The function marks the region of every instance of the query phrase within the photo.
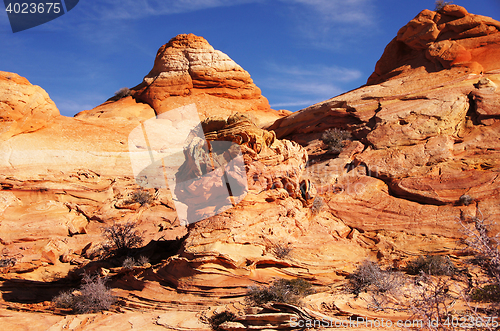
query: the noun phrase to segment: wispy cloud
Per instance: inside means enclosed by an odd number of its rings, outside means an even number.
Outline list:
[[[321,49],[326,49],[336,51],[343,51],[348,48],[359,40],[361,35],[365,37],[377,28],[375,9],[375,0],[281,0],[286,6],[290,15],[295,21],[295,33],[299,36],[303,38],[306,45]]]
[[[263,94],[266,95],[266,91],[273,91],[272,95],[279,95],[278,99],[275,96],[271,102],[271,107],[276,108],[288,107],[296,109],[303,106],[308,106],[313,104],[333,97],[346,91],[344,85],[357,81],[363,76],[360,70],[335,66],[315,65],[311,64],[302,66],[296,66],[271,63],[266,66],[269,73],[269,77],[257,83],[263,90]]]
[[[134,0],[123,0],[119,1],[113,0],[100,0],[98,1],[80,2],[81,5],[80,10],[86,13],[87,17],[91,17],[100,19],[104,18],[113,20],[124,19],[136,19],[151,16],[165,15],[183,13],[196,11],[211,8],[240,5],[242,4],[263,1],[261,0],[178,0],[174,1],[156,0],[144,0],[140,1]]]

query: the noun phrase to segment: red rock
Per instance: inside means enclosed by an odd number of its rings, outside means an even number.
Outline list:
[[[0,132],[0,141],[21,133],[33,132],[49,125],[53,118],[60,114],[54,103],[43,89],[38,86],[31,85],[28,80],[14,73],[4,72],[0,72],[0,91],[3,91],[0,95],[0,121],[1,125]]]
[[[486,72],[500,68],[500,22],[484,16],[470,14],[462,7],[455,5],[448,5],[438,12],[424,10],[399,31],[396,38],[392,40],[386,48],[383,55],[377,63],[375,70],[368,80],[368,84],[377,84],[391,78],[409,74],[421,67],[428,72],[432,72],[455,67],[461,67],[472,73]]]

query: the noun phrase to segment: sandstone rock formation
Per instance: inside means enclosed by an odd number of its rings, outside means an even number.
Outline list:
[[[159,50],[153,70],[129,97],[112,99],[93,110],[82,112],[75,118],[63,118],[43,90],[10,72],[0,74],[0,118],[7,127],[0,139],[0,280],[2,324],[9,328],[97,329],[209,330],[208,317],[225,310],[238,314],[238,318],[221,326],[226,329],[287,329],[290,317],[343,319],[360,316],[393,320],[409,316],[366,310],[367,295],[356,299],[335,291],[364,259],[375,259],[387,266],[398,269],[416,256],[429,253],[449,254],[456,262],[469,254],[456,241],[462,235],[457,219],[478,214],[498,222],[500,213],[499,103],[500,67],[496,61],[498,21],[470,14],[458,6],[447,6],[439,13],[424,11],[405,27],[386,50],[367,85],[277,120],[265,130],[255,123],[252,117],[271,118],[258,89],[243,70],[222,53],[213,50],[203,38],[181,34]],[[127,136],[145,120],[170,109],[196,101],[213,102],[213,108],[228,104],[223,110],[201,114],[203,134],[210,147],[224,141],[239,145],[243,155],[248,189],[243,199],[230,209],[188,226],[181,226],[169,188],[140,188],[131,167],[135,153],[129,152]],[[101,314],[67,315],[70,311],[54,307],[49,301],[60,291],[76,288],[84,271],[107,277],[117,301],[112,310]],[[264,307],[248,307],[243,298],[250,285],[270,283],[275,278],[298,278],[310,280],[318,292],[303,299],[304,308],[274,302]],[[149,264],[123,267],[125,256],[107,254],[103,228],[130,222],[137,225],[145,244],[128,252],[133,257],[148,256]],[[338,155],[329,153],[321,141],[322,132],[332,127],[350,131],[353,137]],[[184,168],[192,172],[223,163],[224,154],[213,151],[207,158],[198,158],[195,143],[182,151],[189,156]],[[203,190],[211,183],[194,180],[190,189]],[[435,52],[441,42],[452,51]],[[26,102],[32,95],[44,96],[32,104]],[[136,145],[138,154],[149,152],[145,146]],[[244,176],[234,176],[243,183]],[[386,66],[393,58],[394,66]]]
[[[389,78],[405,75],[410,71],[418,71],[433,72],[445,69],[455,68],[478,74],[498,69],[500,54],[500,23],[488,17],[468,13],[466,9],[457,5],[447,5],[437,12],[428,10],[424,10],[400,30],[397,35],[387,46],[381,58],[377,63],[375,70],[368,80],[368,84],[374,84],[381,83]]]
[[[496,111],[499,94],[497,87],[500,77],[500,63],[495,62],[500,23],[485,17],[468,14],[463,7],[445,6],[439,13],[425,10],[400,31],[397,38],[388,46],[366,86],[304,109],[276,122],[269,128],[276,132],[277,137],[298,141],[312,153],[321,148],[317,140],[326,129],[334,127],[352,132],[359,147],[354,151],[346,149],[337,159],[321,157],[313,158],[314,165],[308,167],[309,176],[322,185],[319,191],[327,193],[332,211],[348,225],[366,230],[394,229],[444,235],[459,235],[456,221],[463,212],[475,214],[477,209],[497,221],[499,212],[498,183],[498,132],[499,118]],[[452,60],[446,62],[439,56],[446,54],[455,59],[453,54],[444,52],[430,56],[429,49],[437,49],[437,44],[445,42],[468,46],[467,52],[475,55],[466,61]],[[463,206],[460,202],[461,196],[471,196],[474,200],[473,205]],[[484,49],[489,56],[479,56]]]
[[[173,38],[158,50],[153,67],[149,74],[144,77],[143,82],[131,90],[131,94],[136,101],[152,107],[157,115],[180,107],[195,103],[202,119],[213,115],[228,116],[237,112],[245,112],[253,116],[253,120],[259,124],[267,124],[289,113],[285,111],[276,111],[271,109],[266,98],[262,96],[260,89],[254,84],[248,72],[222,52],[213,48],[204,38],[190,34],[182,34]],[[104,118],[117,116],[129,118],[133,108],[121,100],[116,101],[116,98],[111,98],[108,102],[92,110],[79,113],[76,117],[86,117],[93,116]],[[150,113],[138,114],[139,108],[133,113],[142,116]]]
[[[4,140],[21,133],[33,132],[47,126],[55,116],[59,115],[59,111],[54,103],[43,89],[37,86],[30,84],[27,79],[13,73],[0,72],[0,121],[1,125],[0,132],[0,139]]]

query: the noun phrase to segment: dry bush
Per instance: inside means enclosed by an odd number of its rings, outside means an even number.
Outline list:
[[[220,325],[228,321],[233,321],[236,317],[237,316],[233,313],[228,311],[223,311],[223,312],[212,315],[208,320],[209,323],[212,329],[217,331],[221,330]]]
[[[318,196],[316,196],[311,207],[311,211],[313,215],[317,215],[325,205],[325,203],[322,197]]]
[[[500,245],[499,234],[494,236],[490,235],[493,224],[485,218],[479,209],[476,217],[468,217],[462,216],[458,223],[462,226],[462,231],[465,235],[464,243],[474,254],[474,258],[473,263],[477,264],[484,272],[486,276],[482,279],[476,279],[477,287],[471,291],[471,298],[476,301],[487,301],[488,299],[492,302],[500,303],[500,295],[495,295],[500,293]]]
[[[11,257],[13,258],[6,258],[0,259],[0,267],[12,267],[16,264],[17,260],[18,259]]]
[[[280,259],[284,259],[288,257],[293,249],[289,244],[281,243],[274,243],[272,248],[272,252],[276,257]]]
[[[109,243],[109,249],[113,250],[118,253],[124,253],[128,250],[139,246],[144,242],[143,233],[136,229],[137,225],[132,222],[128,222],[123,224],[114,224],[104,229],[103,235]]]
[[[252,304],[261,305],[268,302],[276,302],[294,304],[298,304],[302,298],[315,292],[312,287],[312,284],[302,279],[277,279],[269,287],[261,286],[263,287],[253,286],[249,288],[246,299],[247,303]]]
[[[336,154],[339,154],[345,146],[344,141],[352,139],[352,135],[349,131],[343,130],[336,128],[332,128],[334,129],[329,129],[325,131],[322,135],[321,139],[327,147],[329,152]]]
[[[442,9],[447,5],[450,5],[454,3],[452,1],[448,1],[438,0],[436,1],[435,2],[435,11],[438,11]]]
[[[144,256],[140,256],[137,260],[135,258],[131,257],[126,257],[122,263],[122,267],[126,268],[127,269],[133,269],[133,267],[138,266],[143,266],[149,263],[149,259],[148,258]]]
[[[129,88],[125,87],[121,88],[119,90],[115,92],[114,96],[119,99],[126,97],[131,95],[131,92]]]
[[[127,202],[130,203],[138,203],[142,206],[143,206],[150,203],[153,199],[153,195],[148,191],[144,190],[135,190],[137,191],[133,192],[130,198]]]
[[[105,286],[106,279],[102,278],[97,275],[92,276],[87,274],[85,274],[82,280],[82,283],[79,289],[79,294],[74,294],[68,291],[60,293],[58,296],[54,297],[52,301],[57,307],[66,309],[71,308],[75,313],[82,314],[98,312],[104,310],[108,310],[114,302],[114,298],[109,288]]]
[[[378,293],[384,293],[390,290],[395,290],[397,282],[400,277],[400,273],[387,271],[382,270],[378,264],[378,263],[366,260],[349,276],[349,280],[345,288],[348,292],[355,295],[356,297],[362,292],[372,291]]]
[[[448,256],[434,255],[428,255],[426,256],[419,256],[416,260],[411,261],[407,264],[406,269],[407,273],[414,275],[419,275],[423,273],[436,276],[441,275],[446,275],[450,276],[455,274],[459,271],[457,269]]]

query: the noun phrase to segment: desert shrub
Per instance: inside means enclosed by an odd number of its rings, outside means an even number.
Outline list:
[[[317,215],[325,205],[325,203],[322,197],[318,196],[316,196],[311,207],[311,211],[313,215]]]
[[[122,267],[126,268],[127,269],[133,269],[134,266],[143,266],[149,263],[149,259],[148,258],[144,256],[140,256],[137,260],[132,257],[126,257],[122,263]]]
[[[272,252],[277,258],[282,259],[287,258],[290,254],[293,249],[289,244],[281,243],[275,243],[272,248]]]
[[[332,128],[334,129],[329,129],[325,131],[322,135],[321,139],[327,147],[329,152],[336,154],[339,154],[345,146],[344,141],[352,139],[352,135],[349,131],[343,130],[336,128]]]
[[[130,203],[138,203],[142,206],[143,206],[149,203],[153,200],[153,195],[149,192],[145,190],[138,190],[134,192],[133,192],[129,200],[127,201]]]
[[[277,279],[269,287],[263,286],[259,287],[257,286],[253,286],[249,288],[246,299],[249,304],[253,304],[260,305],[271,301],[292,304],[297,304],[300,302],[301,298],[313,293],[312,284],[302,279]]]
[[[452,3],[454,2],[450,1],[437,0],[435,3],[435,11],[438,11],[442,9],[447,5],[454,4]]]
[[[111,226],[105,228],[103,233],[104,237],[108,240],[110,249],[114,250],[118,253],[123,253],[128,250],[140,246],[143,242],[143,233],[136,229],[137,225],[132,222],[128,222],[123,224],[114,224]]]
[[[135,266],[137,265],[137,261],[132,257],[126,257],[122,263],[122,267],[126,268],[127,269],[131,269]]]
[[[474,202],[474,199],[469,195],[461,195],[459,199],[459,204],[467,206]]]
[[[92,313],[104,310],[108,310],[114,302],[114,298],[109,288],[105,286],[106,279],[102,278],[97,275],[92,276],[85,273],[78,294],[74,294],[70,292],[62,292],[52,300],[56,307],[63,308],[71,308],[74,312],[79,314]]]
[[[217,331],[221,330],[220,325],[228,321],[233,321],[236,317],[237,316],[233,313],[228,311],[223,311],[223,312],[212,315],[208,320],[212,329]]]
[[[17,261],[17,259],[15,258],[2,258],[4,259],[0,259],[0,267],[11,267],[15,265]]]
[[[492,284],[473,289],[470,296],[473,301],[486,302],[500,302],[500,285],[496,284]]]
[[[140,255],[137,261],[137,264],[140,266],[144,266],[148,264],[149,262],[150,264],[149,258],[145,256],[141,255],[141,257]]]
[[[399,275],[397,272],[383,271],[377,263],[365,259],[349,277],[349,281],[346,285],[346,290],[357,297],[361,292],[370,290],[379,293],[383,293],[395,288]]]
[[[73,308],[73,307],[75,303],[75,296],[70,292],[72,291],[65,291],[60,293],[55,297],[52,300],[56,307],[61,308],[67,309],[69,308]]]
[[[475,260],[487,274],[490,278],[490,282],[496,284],[500,284],[500,252],[499,248],[500,244],[499,235],[493,236],[490,235],[492,224],[482,216],[481,211],[477,210],[480,217],[469,217],[467,224],[465,224],[465,217],[462,217],[459,222],[465,235],[464,242],[474,254]]]
[[[417,275],[423,272],[428,275],[435,275],[433,276],[446,275],[450,276],[457,273],[457,270],[455,266],[448,256],[434,255],[428,255],[424,257],[420,256],[414,260],[409,262],[406,267],[407,272],[412,275]]]
[[[116,98],[120,99],[131,95],[131,92],[129,88],[125,87],[122,87],[124,88],[120,88],[117,92],[116,90],[115,94],[114,94]]]

